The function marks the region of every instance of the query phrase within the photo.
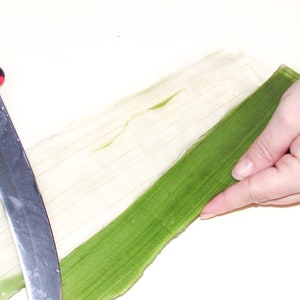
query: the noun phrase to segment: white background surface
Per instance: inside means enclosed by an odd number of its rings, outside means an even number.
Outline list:
[[[154,0],[150,1],[126,0],[97,1],[43,0],[0,0],[0,65],[6,72],[7,82],[1,89],[1,93],[13,119],[25,147],[29,147],[38,140],[59,130],[71,122],[126,96],[148,86],[170,72],[196,60],[211,52],[225,48],[232,48],[245,53],[257,64],[261,73],[267,77],[281,64],[286,64],[300,72],[300,44],[299,40],[300,20],[299,16],[300,2],[296,0],[277,1],[273,0],[253,0],[249,1],[227,0],[196,1],[192,0]],[[300,206],[290,208],[253,208],[206,221],[197,220],[189,229],[167,247],[146,271],[143,277],[122,299],[126,300],[175,299],[274,299],[300,299],[299,283],[300,271],[299,244]],[[24,299],[24,295],[19,295],[18,299]]]

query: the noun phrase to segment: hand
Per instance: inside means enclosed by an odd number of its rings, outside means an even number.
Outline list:
[[[209,202],[200,214],[201,219],[206,219],[238,209],[252,204],[263,205],[272,205],[279,206],[300,203],[300,79],[290,87],[283,96],[278,107],[266,128],[237,163],[232,172],[232,176],[239,181],[218,195]]]

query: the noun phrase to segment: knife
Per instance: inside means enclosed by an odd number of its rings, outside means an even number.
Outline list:
[[[56,248],[48,216],[31,167],[19,138],[9,115],[0,95],[0,195],[12,232],[21,264],[28,299],[35,300],[41,299],[54,300],[62,299],[60,270]]]

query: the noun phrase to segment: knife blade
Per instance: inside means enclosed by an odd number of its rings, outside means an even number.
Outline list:
[[[62,299],[60,270],[56,247],[48,217],[43,200],[38,188],[35,177],[23,147],[2,99],[0,95],[0,195],[13,235],[19,257],[24,279],[28,299],[36,300],[41,299],[55,300]]]

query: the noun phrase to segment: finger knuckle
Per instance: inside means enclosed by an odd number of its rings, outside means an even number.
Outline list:
[[[269,150],[269,148],[265,141],[261,139],[257,139],[254,144],[255,149],[256,147],[256,152],[260,157],[262,160],[267,162],[268,163],[272,163],[274,160],[274,155]]]
[[[246,179],[250,196],[250,199],[251,203],[259,205],[264,205],[268,200],[268,199],[259,187],[260,185],[255,178],[250,176],[250,177]]]

